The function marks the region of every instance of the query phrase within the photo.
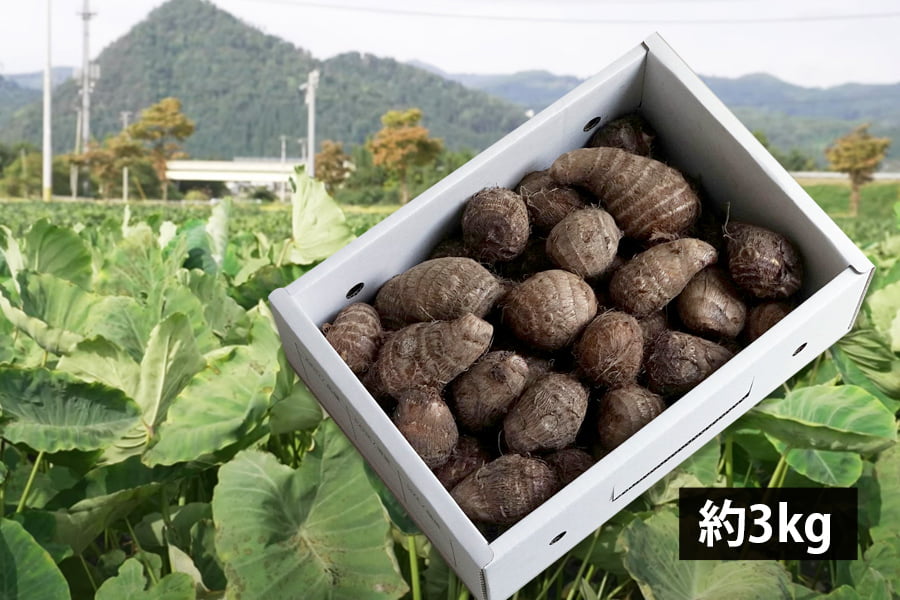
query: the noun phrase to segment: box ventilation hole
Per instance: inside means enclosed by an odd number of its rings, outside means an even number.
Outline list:
[[[550,542],[549,545],[553,545],[565,536],[567,532],[563,531],[555,536]]]
[[[346,298],[349,299],[353,298],[361,292],[365,284],[361,282],[350,288],[346,294]]]
[[[807,345],[805,342],[799,346],[793,353],[792,356],[794,356],[798,355],[801,351],[803,351]]]
[[[597,116],[588,121],[584,126],[583,131],[587,132],[597,126],[601,119],[601,117]]]

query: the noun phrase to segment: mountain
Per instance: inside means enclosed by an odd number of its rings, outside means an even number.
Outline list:
[[[21,87],[41,91],[43,90],[43,71],[29,73],[11,74],[6,75],[6,78],[12,81]],[[73,77],[75,73],[75,67],[60,66],[51,68],[51,86],[54,88],[65,81]]]
[[[41,93],[31,89],[24,88],[13,81],[0,75],[0,128],[2,128],[4,122],[11,120],[16,113],[22,108],[40,100]]]
[[[358,145],[380,128],[379,116],[391,109],[419,107],[425,115],[424,124],[451,149],[482,149],[526,120],[523,111],[513,104],[397,61],[352,52],[323,61],[281,39],[263,33],[205,0],[171,0],[152,11],[147,18],[102,51],[97,60],[103,73],[92,94],[91,131],[98,140],[120,128],[120,111],[130,111],[134,114],[168,95],[180,98],[185,114],[196,121],[196,133],[186,142],[186,150],[196,158],[230,158],[234,156],[280,156],[280,135],[289,135],[291,140],[306,136],[306,107],[298,88],[312,69],[320,69],[321,77],[317,95],[317,140],[331,139]],[[77,85],[71,78],[54,91],[54,149],[58,152],[71,151],[75,140]],[[0,140],[40,140],[41,110],[39,103],[24,108],[11,122],[0,122]]]

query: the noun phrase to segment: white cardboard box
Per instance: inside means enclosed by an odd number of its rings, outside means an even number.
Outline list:
[[[656,33],[648,39],[295,282],[270,294],[270,300],[287,357],[297,372],[477,598],[506,599],[847,332],[852,325],[874,268],[870,262]],[[584,126],[599,116],[601,124],[637,109],[649,120],[673,165],[700,183],[713,203],[729,203],[731,219],[768,226],[788,236],[799,248],[805,260],[804,301],[782,321],[588,471],[489,544],[472,524],[320,333],[319,327],[350,302],[371,300],[382,282],[423,260],[434,245],[458,222],[465,201],[486,185],[514,186],[527,172],[547,168],[558,155],[583,145],[591,134]],[[362,284],[359,295],[347,297]]]

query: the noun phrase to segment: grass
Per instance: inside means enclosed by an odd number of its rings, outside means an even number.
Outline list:
[[[878,241],[888,234],[896,232],[898,225],[893,206],[900,201],[900,182],[872,182],[862,187],[859,214],[856,218],[846,216],[849,206],[850,186],[848,181],[839,180],[835,181],[811,183],[800,182],[813,199],[828,213],[839,227],[852,239],[860,243]]]

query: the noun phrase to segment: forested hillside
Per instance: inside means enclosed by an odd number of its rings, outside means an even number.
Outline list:
[[[98,59],[102,74],[92,97],[91,132],[98,139],[120,128],[120,111],[138,111],[169,95],[181,98],[184,112],[196,122],[198,128],[185,147],[195,157],[279,156],[282,133],[292,140],[306,136],[306,108],[297,87],[314,67],[322,71],[318,97],[317,140],[334,139],[350,144],[360,143],[380,128],[379,117],[388,110],[416,106],[423,110],[426,125],[451,148],[484,148],[525,120],[521,108],[395,60],[351,53],[323,61],[279,38],[265,34],[203,0],[171,0],[154,11],[127,34],[103,50]],[[75,140],[77,85],[72,79],[58,87],[54,94],[54,145],[57,152],[71,151]],[[37,101],[4,125],[0,120],[0,139],[40,141],[41,107]]]
[[[34,90],[22,87],[10,79],[0,76],[0,130],[3,130],[3,124],[9,122],[17,112],[24,107],[40,99],[40,93]]]

